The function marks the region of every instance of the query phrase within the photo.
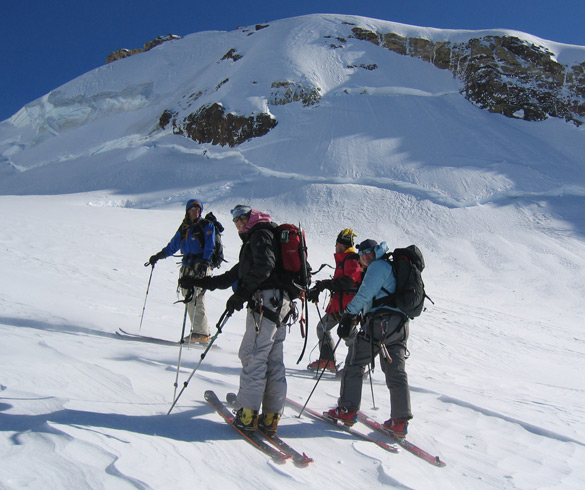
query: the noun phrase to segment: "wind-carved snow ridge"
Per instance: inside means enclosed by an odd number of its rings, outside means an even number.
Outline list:
[[[315,176],[275,170],[261,166],[250,161],[242,154],[238,152],[230,152],[229,155],[215,156],[210,151],[208,154],[210,158],[225,158],[229,156],[235,156],[255,170],[259,177],[269,177],[286,180],[296,180],[300,182],[319,184],[355,185],[383,188],[406,194],[410,194],[422,200],[427,199],[435,203],[451,208],[465,208],[484,204],[501,202],[517,198],[531,198],[569,196],[576,196],[581,197],[585,196],[585,187],[573,185],[564,185],[554,189],[540,192],[524,192],[511,190],[507,191],[495,191],[484,198],[466,199],[457,199],[450,196],[444,191],[438,189],[434,190],[418,184],[385,177],[360,177],[356,178]],[[251,181],[256,180],[254,176],[250,175],[243,181]]]
[[[432,92],[406,87],[372,87],[364,86],[362,87],[341,88],[333,90],[330,95],[334,96],[351,95],[391,96],[405,96],[428,97],[442,97],[452,95],[459,95],[459,91],[437,92]]]
[[[385,467],[384,463],[380,457],[380,449],[369,443],[365,442],[353,442],[353,447],[356,452],[374,460],[378,473],[378,482],[383,485],[403,490],[413,490],[413,488],[404,484],[392,475],[392,468]]]
[[[474,411],[490,417],[496,417],[508,422],[519,425],[526,430],[537,435],[563,442],[569,442],[584,446],[585,446],[584,442],[568,437],[556,432],[551,431],[542,427],[539,427],[499,413],[450,396],[442,395],[437,399],[445,403],[454,404]]]

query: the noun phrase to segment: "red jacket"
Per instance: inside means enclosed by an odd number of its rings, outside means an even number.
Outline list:
[[[359,256],[355,253],[355,249],[351,248],[342,253],[335,253],[334,258],[336,263],[336,267],[333,278],[327,288],[332,291],[331,299],[326,309],[326,313],[342,313],[353,298],[357,292],[362,281],[363,276],[361,267],[359,263]]]

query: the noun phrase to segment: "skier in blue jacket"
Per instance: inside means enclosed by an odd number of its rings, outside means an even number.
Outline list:
[[[213,223],[201,218],[203,207],[202,201],[195,199],[190,199],[186,205],[186,214],[179,228],[166,247],[149,259],[149,263],[154,266],[158,260],[171,256],[180,249],[182,256],[182,263],[178,280],[185,276],[202,278],[208,275],[211,269],[211,259],[214,251],[216,230]],[[186,342],[206,343],[210,338],[206,309],[204,291],[198,288],[185,289],[181,288],[181,293],[187,301],[187,309],[191,324],[191,334],[185,338]]]
[[[337,407],[324,413],[330,417],[337,419],[350,426],[356,422],[361,400],[363,378],[366,365],[372,363],[376,355],[380,354],[381,367],[385,375],[387,386],[390,392],[391,418],[385,422],[384,426],[398,437],[406,437],[408,420],[412,418],[410,402],[410,393],[405,365],[409,327],[408,317],[399,309],[388,305],[387,299],[396,289],[396,282],[391,264],[382,258],[389,250],[385,241],[379,244],[373,240],[366,240],[358,246],[361,265],[367,269],[361,285],[356,295],[346,308],[337,331],[340,338],[344,338],[349,345],[341,382],[341,389]],[[359,314],[363,315],[362,328],[359,334],[355,325]]]

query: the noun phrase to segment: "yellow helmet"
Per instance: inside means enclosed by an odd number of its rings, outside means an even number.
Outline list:
[[[354,237],[358,237],[357,236],[353,231],[351,228],[346,228],[339,233],[337,237],[336,242],[346,246],[351,248],[354,244]]]

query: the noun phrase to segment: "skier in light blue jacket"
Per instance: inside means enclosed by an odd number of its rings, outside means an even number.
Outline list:
[[[409,327],[408,317],[398,308],[392,305],[392,295],[396,288],[396,282],[391,264],[382,258],[389,250],[387,242],[378,243],[370,239],[358,244],[360,262],[366,271],[363,281],[357,293],[346,309],[337,332],[340,338],[344,338],[349,346],[342,377],[340,394],[337,407],[326,412],[328,416],[337,419],[350,426],[356,422],[361,399],[364,372],[367,364],[373,363],[376,355],[380,353],[380,362],[390,394],[391,410],[390,419],[384,423],[385,428],[398,437],[406,437],[408,422],[412,417],[410,402],[410,393],[405,365]],[[356,325],[360,313],[363,317],[362,327],[358,334]]]

